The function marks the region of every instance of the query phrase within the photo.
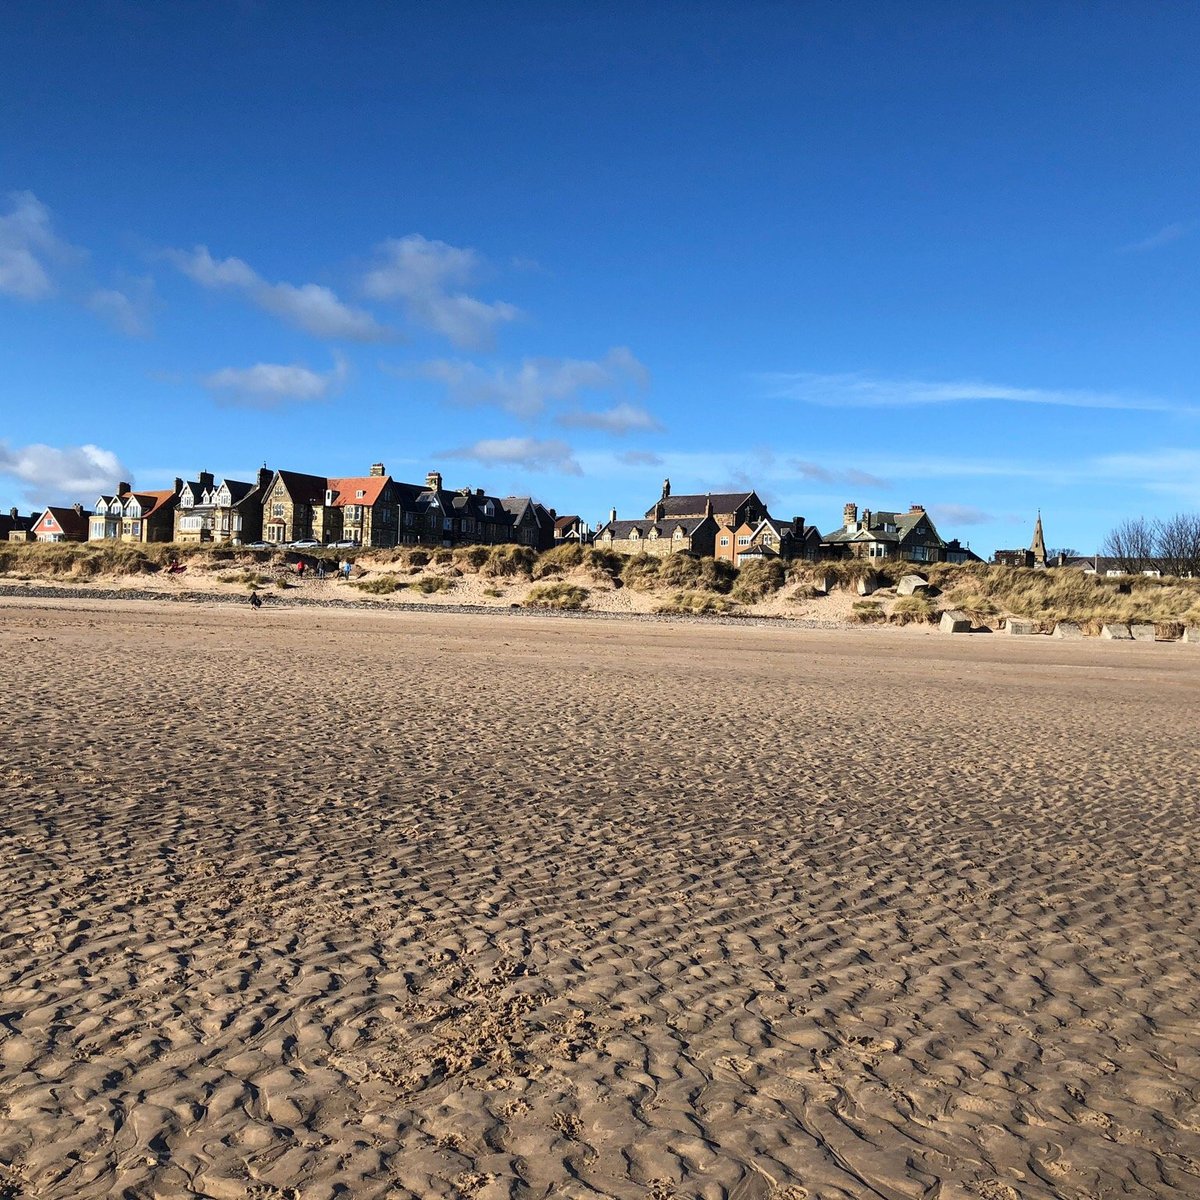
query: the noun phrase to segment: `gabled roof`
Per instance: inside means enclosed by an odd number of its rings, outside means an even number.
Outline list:
[[[647,517],[653,518],[658,504],[662,506],[664,516],[669,518],[692,517],[703,517],[710,499],[714,513],[731,513],[748,501],[755,500],[762,503],[754,491],[743,493],[724,493],[669,496],[659,501],[647,511]]]
[[[329,478],[327,482],[327,488],[334,492],[333,507],[343,507],[349,504],[360,504],[372,506],[379,502],[382,493],[391,481],[390,476],[371,476],[363,477]],[[356,496],[360,489],[365,494],[361,497]]]
[[[61,531],[68,537],[77,538],[86,538],[88,531],[88,513],[77,511],[74,507],[48,506],[37,516],[37,524],[34,529],[43,522],[47,515],[52,517]]]
[[[565,531],[580,523],[580,517],[573,514],[559,517],[555,521],[555,527],[556,531]]]
[[[226,487],[229,491],[232,504],[238,504],[253,492],[257,491],[257,483],[250,483],[225,478],[215,485],[213,489],[214,494],[220,491],[222,486]]]
[[[929,528],[928,540],[940,546],[944,544],[932,520],[922,508],[903,513],[881,510],[864,510],[870,513],[870,521],[867,528],[861,528],[861,522],[850,528],[843,526],[822,537],[822,542],[828,544],[843,544],[853,542],[870,542],[901,543],[909,537],[920,523],[924,522]],[[888,524],[895,527],[894,533],[886,530]]]
[[[279,470],[275,473],[277,478],[282,481],[293,502],[299,502],[322,505],[327,487],[327,478],[290,471]]]
[[[177,493],[172,489],[150,491],[136,490],[124,493],[119,498],[125,503],[131,498],[136,498],[141,508],[141,515],[143,519],[148,517],[168,506],[176,499]]]
[[[609,530],[613,538],[628,539],[633,531],[637,530],[640,536],[645,537],[652,530],[656,530],[660,539],[673,537],[677,528],[684,537],[692,535],[712,518],[696,517],[656,520],[651,519],[611,521],[605,524],[598,532],[598,536]]]

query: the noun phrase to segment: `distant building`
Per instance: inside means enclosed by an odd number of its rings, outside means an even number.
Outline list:
[[[110,540],[131,543],[171,542],[175,537],[174,517],[183,481],[177,478],[170,490],[133,490],[128,482],[119,483],[115,494],[99,496],[88,518],[87,541]]]
[[[861,558],[874,560],[894,558],[918,562],[944,562],[946,545],[923,506],[914,503],[906,513],[878,510],[863,510],[860,518],[856,504],[849,503],[844,506],[843,525],[825,536],[820,543],[823,556],[831,558]]]
[[[7,514],[0,514],[0,540],[20,542],[33,540],[33,530],[39,514],[33,513],[27,516],[21,516],[17,508],[12,507]]]
[[[186,482],[181,490],[175,514],[175,540],[182,543],[211,542],[245,543],[260,540],[262,536],[264,494],[274,474],[265,466],[259,470],[253,483],[224,478],[218,484],[211,473],[201,472],[197,480]]]
[[[88,519],[81,504],[68,507],[49,506],[35,518],[32,529],[34,540],[41,542],[83,542],[88,540]]]
[[[1033,536],[1030,547],[1026,550],[996,550],[993,555],[993,563],[1004,566],[1043,569],[1047,567],[1048,563],[1042,522],[1039,509],[1036,519]]]
[[[367,477],[331,478],[327,480],[325,503],[320,522],[322,540],[326,542],[347,540],[364,547],[390,548],[397,545],[399,533],[398,496],[394,482],[386,473],[383,463],[374,463]]]
[[[951,563],[984,563],[984,559],[970,549],[969,545],[965,546],[957,539],[946,543],[944,561]]]

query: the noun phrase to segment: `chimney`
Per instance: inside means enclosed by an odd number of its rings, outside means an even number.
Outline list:
[[[213,489],[215,482],[214,475],[210,472],[200,471],[198,480],[202,489]]]
[[[615,523],[617,520],[617,511],[616,507],[612,507],[610,511],[610,523]]]
[[[437,491],[442,490],[442,477],[440,473],[436,471],[427,472],[426,483],[426,488],[430,490]]]
[[[83,516],[83,508],[81,503],[76,502],[72,506],[73,510],[77,516]]]
[[[256,486],[260,493],[264,493],[274,473],[264,464],[258,471],[256,477]]]
[[[910,506],[910,514],[920,513],[925,511],[923,505],[915,503]]]
[[[480,488],[476,488],[475,495],[482,498],[485,494],[484,489]]]
[[[870,530],[871,525],[871,519],[872,515],[871,510],[864,509],[862,515],[861,528]]]
[[[798,536],[802,536],[804,528],[804,518],[801,516],[794,516],[792,520],[792,525],[793,533]]]
[[[173,490],[175,495],[177,495],[182,491],[183,485],[183,480],[177,476],[173,482]]]
[[[857,505],[853,503],[847,503],[844,507],[843,523],[846,529],[853,529],[857,523]]]
[[[663,480],[662,499],[666,499],[670,497],[670,482],[669,477]]]
[[[370,469],[370,477],[384,477],[385,473],[384,463],[373,463]]]
[[[18,510],[16,507],[12,507],[9,512],[10,518],[15,520],[18,516]]]
[[[713,505],[711,495],[710,493],[706,495],[705,516],[711,518],[713,515]]]
[[[131,491],[131,484],[127,481],[120,481],[117,486],[117,495],[122,496]]]

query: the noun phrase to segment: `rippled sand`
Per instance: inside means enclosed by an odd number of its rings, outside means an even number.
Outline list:
[[[0,768],[0,1197],[694,1197],[1074,1198],[1200,1195],[1200,983],[1197,972],[1200,649],[1184,647],[485,617],[231,610],[110,603],[0,606],[6,738]]]

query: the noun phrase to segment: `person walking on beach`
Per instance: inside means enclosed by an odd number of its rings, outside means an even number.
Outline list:
[[[252,592],[250,596],[250,605],[256,610],[262,606],[262,601],[257,592]]]
[[[350,579],[352,567],[352,563],[348,559],[344,559],[340,565],[341,572],[347,581]]]

